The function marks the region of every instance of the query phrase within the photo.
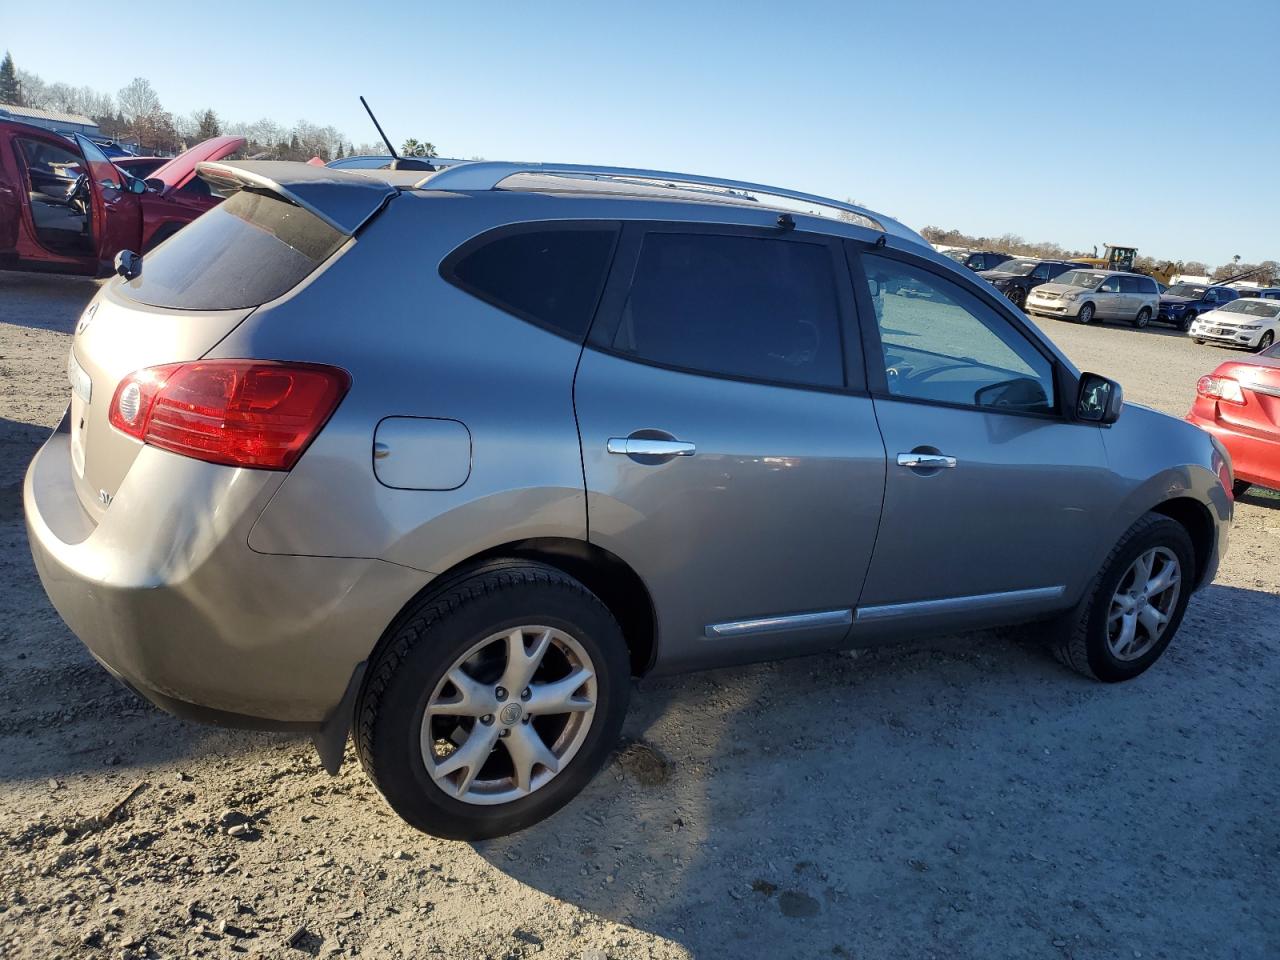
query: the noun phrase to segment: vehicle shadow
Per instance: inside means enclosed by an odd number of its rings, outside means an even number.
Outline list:
[[[91,278],[50,274],[0,271],[0,323],[71,334],[80,314],[99,288],[100,282]]]
[[[625,728],[628,736],[650,742],[670,763],[661,776],[616,759],[564,812],[518,835],[473,845],[492,865],[550,896],[673,941],[699,956],[1044,956],[1071,944],[1077,956],[1127,956],[1136,945],[1150,955],[1261,955],[1277,927],[1248,913],[1268,884],[1266,857],[1242,858],[1229,851],[1272,849],[1277,835],[1256,800],[1280,789],[1273,735],[1280,718],[1280,657],[1274,632],[1280,596],[1217,585],[1196,597],[1174,646],[1151,671],[1130,684],[1100,685],[1060,668],[1038,645],[984,634],[944,638],[847,659],[832,655],[640,684]],[[1144,889],[1143,910],[1134,910],[1131,897]]]
[[[1246,493],[1236,498],[1237,503],[1242,503],[1274,510],[1280,510],[1280,490],[1272,490],[1254,485]]]

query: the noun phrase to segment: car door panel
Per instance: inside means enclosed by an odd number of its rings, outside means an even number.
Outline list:
[[[669,314],[674,318],[673,345],[709,337],[710,314],[723,308],[725,324],[735,323],[762,302],[772,302],[783,328],[805,320],[805,307],[772,299],[777,292],[764,287],[739,290],[704,280],[709,268],[691,263],[693,283],[668,297],[667,283],[645,285],[645,271],[670,270],[680,284],[680,238],[730,230],[627,226],[587,349],[583,352],[574,388],[587,493],[589,540],[626,561],[644,582],[653,601],[658,637],[656,669],[662,672],[805,653],[840,645],[846,638],[873,548],[883,499],[885,454],[871,399],[843,382],[823,388],[775,382],[720,371],[738,345],[724,342],[699,370],[655,361],[667,344],[643,333]],[[840,316],[851,320],[846,264],[838,246],[819,239],[816,256],[836,275]],[[670,248],[651,263],[642,246],[657,231]],[[776,231],[750,231],[746,238],[788,244],[809,243],[806,239],[780,240]],[[837,319],[821,349],[842,350]],[[743,338],[755,336],[744,318]],[[860,363],[845,367],[861,378]]]
[[[1091,573],[1079,561],[1094,554],[1100,523],[1094,504],[1105,503],[1111,481],[1099,428],[1058,417],[1056,361],[1023,332],[1016,317],[978,290],[909,255],[854,249],[854,277],[865,322],[868,380],[887,454],[885,504],[876,545],[850,639],[863,644],[904,632],[944,625],[949,629],[1022,619],[1071,604]],[[915,288],[909,301],[889,291]]]
[[[92,201],[93,236],[99,262],[108,263],[122,250],[140,248],[141,213],[138,197],[126,191],[127,182],[123,174],[93,142],[78,134],[74,137],[85,160]]]

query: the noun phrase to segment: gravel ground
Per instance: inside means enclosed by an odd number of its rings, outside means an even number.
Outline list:
[[[307,740],[194,726],[160,713],[115,684],[71,636],[47,603],[31,566],[20,511],[20,474],[67,401],[64,361],[76,315],[95,289],[93,282],[0,274],[0,861],[0,957],[587,957],[882,957],[1211,958],[1280,956],[1280,835],[1274,802],[1280,781],[1280,497],[1251,495],[1239,505],[1230,555],[1214,586],[1195,597],[1176,642],[1157,666],[1130,685],[1100,686],[1065,671],[1034,646],[988,635],[944,638],[850,658],[831,656],[640,683],[626,726],[629,745],[570,808],[520,836],[477,844],[442,842],[412,832],[389,812],[350,756],[339,778],[324,775]],[[1080,366],[1121,379],[1129,398],[1181,415],[1199,377],[1226,355],[1165,331],[1046,323]]]

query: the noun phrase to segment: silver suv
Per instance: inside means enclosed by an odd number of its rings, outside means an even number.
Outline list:
[[[1063,274],[1056,281],[1044,284],[1031,291],[1026,298],[1025,307],[1027,313],[1062,318],[1073,318],[1082,324],[1090,324],[1094,319],[1122,321],[1144,329],[1158,313],[1160,301],[1159,287],[1151,277],[1133,273],[1081,268]]]
[[[336,771],[350,732],[362,764],[394,809],[414,826],[443,837],[482,838],[514,831],[551,814],[581,790],[614,748],[633,677],[863,646],[916,635],[1035,621],[1066,664],[1100,681],[1124,681],[1145,671],[1172,641],[1192,592],[1212,580],[1226,546],[1233,475],[1225,452],[1193,425],[1123,402],[1118,384],[1078,370],[1003,297],[899,223],[858,207],[776,188],[655,171],[469,162],[432,174],[250,162],[203,165],[202,176],[229,198],[105,285],[81,318],[68,362],[72,399],[63,421],[29,466],[23,497],[34,559],[54,607],[106,668],[151,701],[183,717],[311,732],[326,766]]]

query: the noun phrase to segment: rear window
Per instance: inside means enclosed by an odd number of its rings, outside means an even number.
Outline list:
[[[500,232],[466,244],[442,265],[442,276],[457,287],[511,314],[579,342],[584,340],[599,300],[611,259],[617,230],[613,225],[585,225],[567,224]]]
[[[241,190],[175,234],[144,257],[141,275],[121,286],[120,291],[129,298],[148,305],[193,310],[239,309],[259,305],[280,296],[295,287],[340,247],[347,237],[315,215],[275,195],[251,190]]]

